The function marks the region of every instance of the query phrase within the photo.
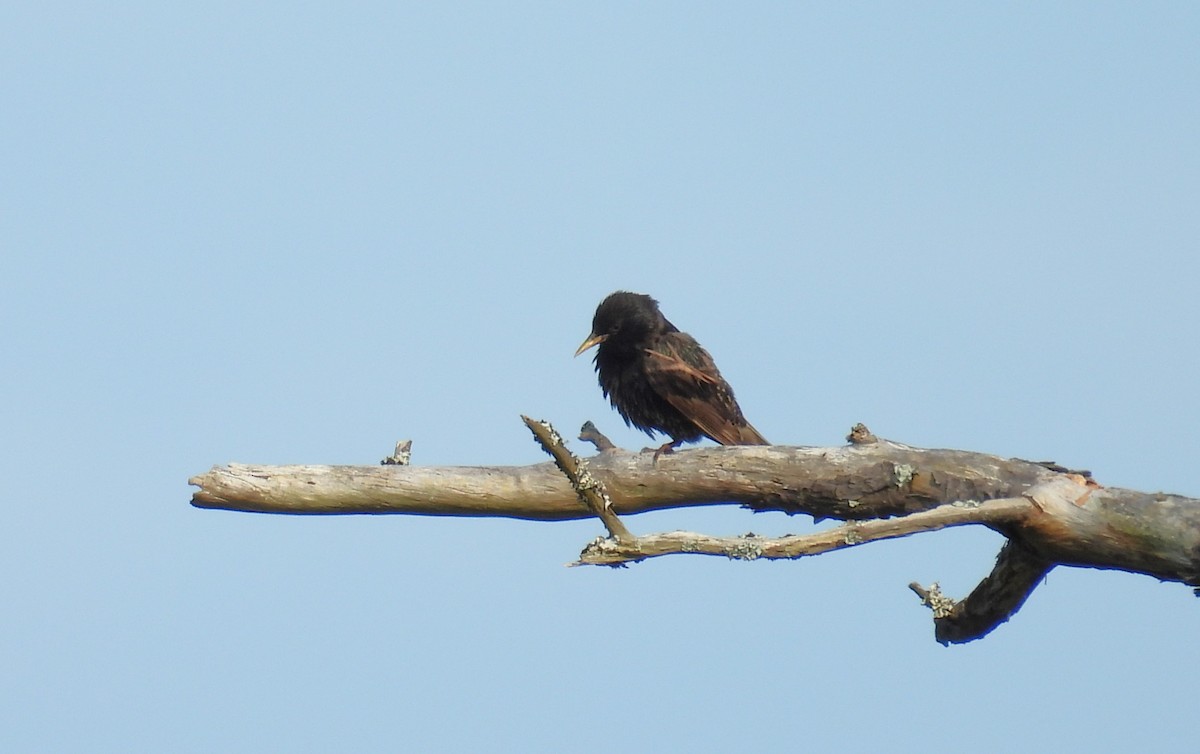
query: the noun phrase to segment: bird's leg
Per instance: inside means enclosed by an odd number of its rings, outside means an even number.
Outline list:
[[[684,441],[682,440],[674,440],[664,444],[658,448],[653,450],[653,457],[652,462],[656,463],[660,455],[673,453],[675,449]],[[644,452],[652,449],[646,448]]]

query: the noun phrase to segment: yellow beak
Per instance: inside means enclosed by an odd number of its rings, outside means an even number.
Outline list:
[[[589,335],[587,339],[581,344],[574,354],[576,357],[591,348],[605,342],[608,338],[608,334],[600,335],[593,334]]]

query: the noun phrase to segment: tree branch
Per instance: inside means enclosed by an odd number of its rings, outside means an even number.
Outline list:
[[[942,595],[936,582],[928,590],[915,583],[909,585],[934,612],[936,640],[945,645],[968,642],[981,638],[1009,619],[1020,608],[1036,586],[1041,583],[1054,564],[1037,555],[1015,541],[1008,541],[1002,549],[993,570],[971,593],[965,600],[958,602]]]
[[[560,434],[547,422],[533,420],[526,416],[522,416],[522,420],[531,431],[543,449],[553,457],[557,466],[565,475],[581,501],[602,521],[609,533],[617,542],[628,543],[637,539],[622,523],[613,510],[612,501],[601,482],[588,471],[583,461],[568,451]]]
[[[868,445],[825,448],[774,446],[739,446],[687,449],[659,456],[613,449],[588,459],[589,467],[610,493],[615,511],[620,515],[685,506],[742,504],[755,510],[811,515],[818,519],[863,520],[920,511],[957,501],[978,501],[1014,496],[1055,474],[1039,464],[956,450],[922,450],[880,440]],[[591,513],[551,462],[519,467],[323,466],[262,466],[238,464],[217,467],[188,481],[198,487],[191,502],[198,507],[257,512],[300,514],[396,514],[510,517],[537,520],[583,519]]]
[[[671,554],[691,554],[714,555],[743,560],[770,559],[795,559],[876,541],[961,525],[1014,521],[1033,510],[1032,502],[1024,498],[1003,498],[979,504],[951,504],[897,518],[850,523],[819,533],[769,538],[749,534],[738,537],[718,537],[683,531],[646,535],[627,542],[599,538],[588,545],[575,565],[616,565]]]
[[[1200,500],[1101,487],[1085,472],[1075,472],[1048,462],[1031,462],[957,450],[919,449],[879,439],[859,424],[852,432],[850,446],[830,448],[767,446],[699,448],[655,457],[617,450],[592,426],[581,437],[605,450],[582,464],[548,434],[543,442],[562,467],[563,474],[551,463],[514,467],[316,466],[222,466],[191,479],[195,507],[298,514],[380,514],[498,516],[543,520],[600,517],[612,537],[593,542],[582,553],[578,564],[618,565],[667,554],[696,553],[743,559],[797,558],[872,541],[967,524],[985,525],[1009,539],[992,572],[964,601],[956,602],[933,588],[910,585],[935,612],[935,636],[945,644],[980,638],[1013,615],[1051,567],[1062,565],[1124,570],[1200,587]],[[801,536],[727,538],[679,531],[634,537],[617,516],[666,508],[737,503],[755,511],[776,511],[849,522],[828,531]]]

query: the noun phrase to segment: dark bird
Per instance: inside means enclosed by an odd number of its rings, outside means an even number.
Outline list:
[[[652,436],[656,432],[668,435],[673,439],[658,449],[658,453],[669,452],[682,443],[698,441],[703,435],[723,445],[768,445],[768,441],[748,423],[736,401],[732,389],[720,374],[710,354],[691,336],[675,327],[659,310],[658,302],[648,295],[617,291],[605,298],[596,309],[590,334],[577,350],[575,356],[598,345],[594,362],[601,388],[628,425],[632,425]]]

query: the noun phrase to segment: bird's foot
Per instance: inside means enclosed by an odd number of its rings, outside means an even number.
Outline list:
[[[672,454],[676,448],[680,445],[682,441],[673,441],[664,444],[656,449],[648,448],[644,448],[642,452],[653,452],[653,457],[652,462],[656,463],[660,455],[665,455]]]

